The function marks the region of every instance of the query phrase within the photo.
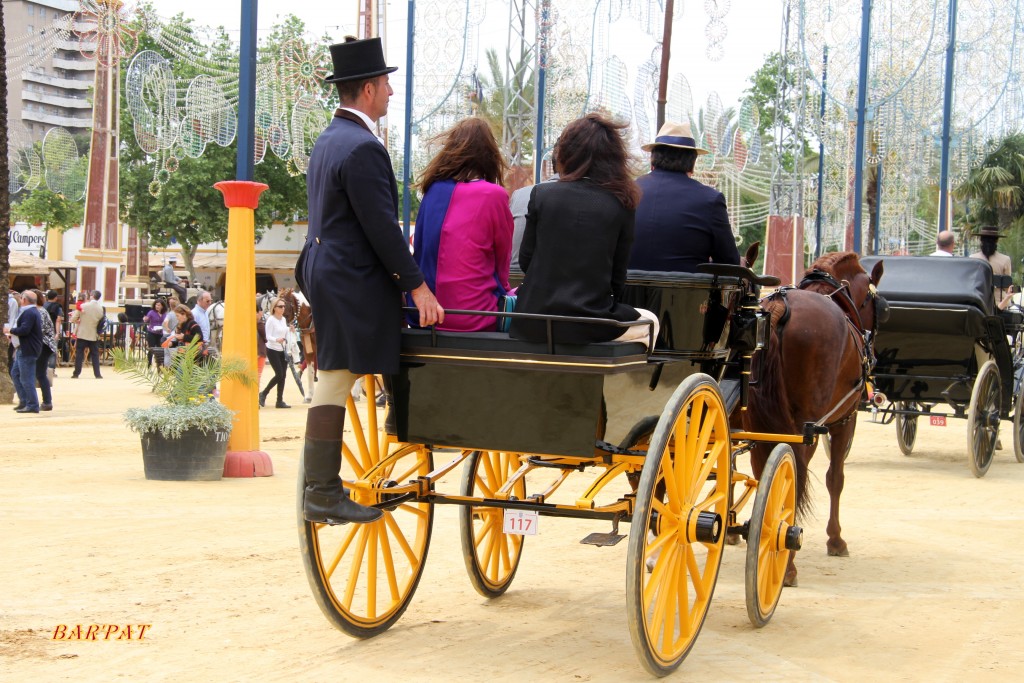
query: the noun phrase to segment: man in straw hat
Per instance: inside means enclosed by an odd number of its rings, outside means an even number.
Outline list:
[[[329,47],[335,72],[325,80],[337,85],[341,106],[312,149],[307,174],[309,220],[306,241],[296,266],[296,280],[310,303],[317,336],[318,385],[307,418],[303,456],[305,474],[304,519],[331,524],[375,521],[383,515],[379,509],[361,506],[350,499],[339,478],[346,399],[357,378],[365,374],[397,375],[399,362],[402,292],[411,292],[422,327],[442,322],[445,316],[412,257],[397,220],[398,196],[390,156],[372,130],[386,113],[392,91],[387,76],[398,68],[386,66],[380,37],[360,40],[348,36],[345,42]]]
[[[985,260],[992,266],[993,275],[994,301],[999,310],[1004,310],[1010,302],[1012,297],[1011,262],[1009,256],[998,252],[997,241],[1002,236],[996,226],[983,226],[975,234],[980,238],[980,251],[970,254],[970,257]]]
[[[740,263],[737,245],[730,226],[724,196],[713,188],[704,185],[692,178],[697,157],[708,152],[696,146],[689,124],[665,122],[653,143],[644,145],[642,149],[651,153],[651,172],[637,180],[643,195],[636,211],[635,237],[629,267],[635,269],[662,271],[695,272],[698,264],[709,262],[736,264]]]

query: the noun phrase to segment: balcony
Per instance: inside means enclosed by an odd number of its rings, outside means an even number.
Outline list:
[[[23,90],[21,96],[23,100],[71,109],[83,110],[92,108],[92,102],[87,98],[83,97],[79,98],[64,96],[52,93],[44,93],[36,91],[27,90]]]
[[[80,3],[76,0],[32,0],[33,4],[39,5],[67,12],[77,12],[80,8]]]
[[[56,46],[59,51],[65,51],[80,54],[82,50],[89,52],[95,52],[97,45],[96,41],[94,41],[83,43],[77,38],[57,42]]]
[[[46,124],[50,126],[58,126],[70,129],[91,129],[92,125],[92,117],[72,117],[52,114],[36,111],[22,110],[22,120],[27,121]]]
[[[76,71],[80,71],[95,72],[95,61],[90,59],[80,58],[75,59],[73,58],[53,56],[52,63],[54,68]]]
[[[49,75],[26,70],[22,72],[22,80],[29,82],[34,82],[72,90],[87,90],[92,87],[95,79],[91,77],[86,79],[76,79],[62,78]]]

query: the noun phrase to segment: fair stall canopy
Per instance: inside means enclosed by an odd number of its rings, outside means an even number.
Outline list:
[[[77,266],[75,262],[69,261],[45,259],[23,252],[11,251],[9,255],[9,272],[10,276],[25,275],[47,275],[53,270],[59,271],[76,270]]]

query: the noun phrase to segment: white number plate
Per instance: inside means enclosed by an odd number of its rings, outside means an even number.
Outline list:
[[[504,534],[527,535],[536,535],[538,531],[539,516],[537,512],[533,511],[514,510],[504,509],[503,530]]]
[[[946,427],[946,416],[936,415],[932,415],[930,418],[930,425],[935,426],[939,426]]]

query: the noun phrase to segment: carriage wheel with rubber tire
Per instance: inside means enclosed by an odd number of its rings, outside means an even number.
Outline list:
[[[512,583],[522,555],[524,536],[503,533],[504,510],[500,508],[477,506],[460,506],[460,532],[464,559],[471,583],[476,591],[487,598],[494,598],[503,594]],[[492,451],[474,451],[464,464],[461,492],[464,496],[476,495],[488,498],[525,500],[525,481],[520,479],[507,491],[501,491],[519,467],[518,454]]]
[[[984,476],[992,463],[998,432],[1001,401],[1001,392],[999,372],[994,361],[989,360],[982,365],[974,383],[968,413],[968,448],[969,464],[974,475],[979,478]]]
[[[792,448],[785,443],[774,448],[767,461],[758,483],[748,528],[745,574],[745,588],[748,617],[755,628],[762,628],[772,618],[783,588],[783,583],[791,552],[786,545],[787,537],[795,526],[796,504],[796,464]]]
[[[643,666],[655,676],[665,676],[679,667],[696,641],[710,605],[717,579],[725,541],[730,495],[730,441],[727,412],[717,383],[708,375],[696,374],[686,379],[674,392],[657,424],[640,477],[627,554],[627,617],[633,645]]]
[[[898,412],[895,417],[897,441],[899,447],[902,453],[906,456],[911,455],[916,441],[918,416],[916,415],[906,415]],[[910,410],[919,411],[920,407],[917,403],[901,401],[897,403],[896,407],[898,411]]]
[[[1016,397],[1013,421],[1013,431],[1014,451],[1017,462],[1024,463],[1024,387],[1020,387]]]
[[[409,604],[422,574],[430,541],[434,505],[425,502],[407,501],[388,506],[388,489],[429,473],[433,467],[431,451],[426,446],[389,443],[382,430],[383,420],[372,402],[364,402],[370,413],[361,417],[349,396],[346,413],[346,429],[341,470],[341,475],[352,498],[361,504],[382,506],[384,513],[380,520],[367,524],[328,525],[308,522],[303,518],[304,467],[301,457],[299,464],[297,506],[300,548],[306,573],[315,599],[328,620],[339,629],[354,637],[368,638],[385,631],[400,618]]]

